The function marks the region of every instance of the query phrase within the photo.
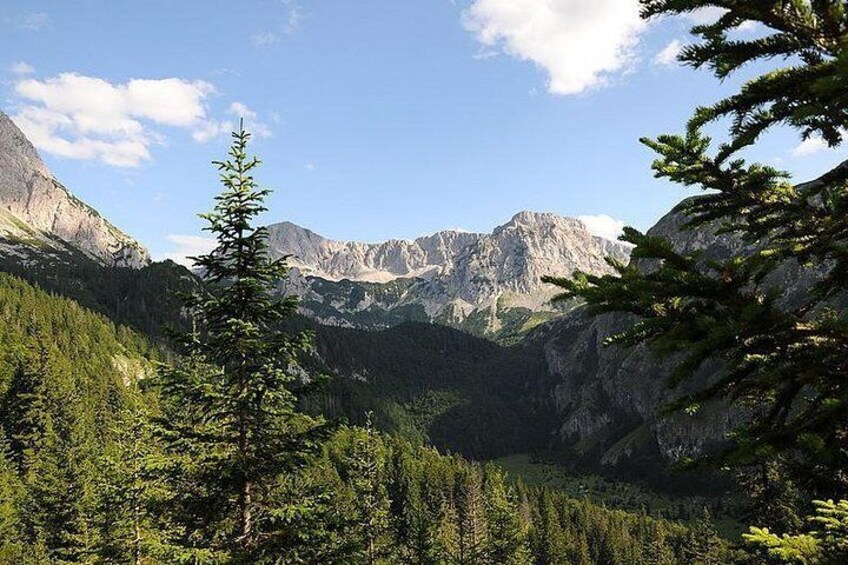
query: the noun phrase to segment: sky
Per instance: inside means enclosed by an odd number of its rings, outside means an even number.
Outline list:
[[[689,192],[651,176],[652,152],[638,142],[639,137],[680,132],[694,108],[736,91],[746,74],[720,83],[708,73],[681,66],[675,59],[680,47],[692,41],[691,26],[717,17],[714,11],[645,22],[638,17],[638,0],[148,0],[141,2],[107,0],[0,0],[0,106],[27,134],[60,182],[150,249],[155,258],[183,258],[209,246],[197,214],[209,210],[220,187],[211,161],[225,156],[231,130],[241,117],[254,135],[252,148],[264,162],[256,176],[262,185],[275,189],[262,222],[291,221],[334,239],[369,241],[415,237],[447,228],[487,232],[523,209],[582,217],[595,233],[614,237],[624,223],[645,230]],[[846,156],[815,139],[802,142],[793,130],[772,131],[746,156],[790,171],[799,181],[813,178]],[[764,33],[752,24],[738,34]]]

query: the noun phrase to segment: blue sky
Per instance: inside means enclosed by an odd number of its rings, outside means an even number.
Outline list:
[[[210,161],[223,156],[228,144],[226,132],[240,114],[257,134],[253,148],[265,162],[258,179],[275,190],[265,222],[290,220],[329,237],[367,241],[413,237],[447,227],[486,232],[523,209],[571,215],[606,215],[644,230],[685,195],[679,188],[651,178],[652,153],[637,142],[640,136],[679,131],[695,105],[712,102],[737,87],[739,78],[720,84],[707,73],[680,67],[672,58],[694,20],[709,18],[711,13],[647,23],[637,20],[637,0],[297,0],[125,2],[89,0],[4,2],[0,2],[0,105],[30,136],[59,180],[121,228],[138,238],[158,257],[195,251],[202,224],[195,214],[208,210],[219,187]],[[750,156],[788,169],[801,180],[814,176],[845,155],[799,139],[789,130],[770,133]]]

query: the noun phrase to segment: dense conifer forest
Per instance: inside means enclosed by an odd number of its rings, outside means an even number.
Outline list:
[[[268,288],[285,267],[268,259],[263,251],[263,231],[249,224],[264,195],[245,174],[247,133],[239,132],[231,155],[235,163],[222,164],[230,182],[210,220],[222,235],[216,251],[201,259],[210,276],[188,302],[197,328],[175,342],[181,357],[165,363],[149,339],[66,298],[50,294],[12,275],[0,274],[0,303],[6,323],[0,335],[4,353],[0,383],[2,446],[0,453],[0,563],[487,563],[676,563],[692,550],[693,528],[567,498],[554,490],[513,483],[495,466],[472,463],[405,440],[376,433],[367,414],[362,427],[330,426],[323,418],[298,412],[297,397],[311,386],[310,378],[296,369],[300,352],[308,352],[312,334],[295,331],[280,332],[276,323],[294,314],[294,301],[274,299]],[[705,521],[709,551],[725,551],[725,545]],[[233,229],[230,218],[246,218],[243,229]]]
[[[226,158],[216,163],[222,187],[211,212],[201,215],[217,245],[196,260],[199,278],[168,263],[138,271],[55,264],[37,267],[3,263],[0,291],[0,564],[104,563],[188,563],[553,565],[572,564],[840,564],[848,561],[848,498],[845,369],[848,332],[845,309],[848,167],[837,166],[812,183],[794,186],[785,171],[747,162],[739,155],[773,125],[785,125],[839,147],[848,126],[846,95],[848,7],[843,1],[642,0],[644,18],[672,15],[707,7],[724,9],[717,21],[694,28],[702,43],[683,49],[681,61],[725,78],[749,63],[776,58],[786,64],[749,81],[737,94],[695,113],[684,134],[643,140],[658,153],[656,176],[709,191],[683,204],[693,230],[710,226],[750,243],[745,253],[720,263],[677,251],[669,240],[626,229],[636,260],[627,266],[611,261],[617,275],[567,274],[547,280],[562,287],[562,299],[582,299],[592,314],[626,312],[635,324],[607,341],[622,347],[644,345],[682,360],[670,385],[692,384],[667,411],[691,413],[718,399],[751,415],[720,451],[683,461],[682,471],[708,468],[734,478],[745,496],[747,534],[730,541],[719,536],[709,511],[684,523],[613,509],[509,476],[500,467],[475,461],[546,443],[538,436],[550,414],[530,400],[506,403],[525,392],[508,368],[526,362],[519,347],[507,349],[443,328],[422,330],[412,323],[383,334],[323,330],[297,316],[297,299],[274,292],[289,266],[269,255],[267,231],[256,223],[269,193],[255,178],[261,162],[247,152],[251,135],[239,127]],[[787,307],[772,280],[789,266],[817,274],[801,300]],[[436,340],[444,360],[392,355],[412,339]],[[327,368],[371,369],[370,382],[334,381]],[[714,149],[703,128],[717,121],[730,124],[730,139]],[[730,35],[749,21],[774,33],[742,41]],[[725,369],[706,384],[695,379],[699,367],[718,362]],[[526,426],[526,413],[539,420]]]

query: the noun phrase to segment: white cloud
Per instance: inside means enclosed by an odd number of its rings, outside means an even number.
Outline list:
[[[475,0],[464,14],[464,25],[486,49],[499,49],[516,58],[533,62],[549,76],[548,91],[562,95],[577,94],[605,84],[612,78],[628,69],[633,61],[640,34],[647,24],[639,17],[639,0],[486,0]]]
[[[685,14],[686,19],[693,25],[704,25],[714,23],[726,13],[726,9],[714,6],[701,8]],[[735,30],[744,32],[751,31],[757,28],[758,24],[752,21],[744,21]]]
[[[69,158],[101,161],[117,167],[134,167],[151,158],[150,146],[164,139],[151,126],[169,126],[189,130],[197,141],[204,141],[231,129],[227,122],[219,123],[209,117],[205,101],[215,90],[211,83],[177,78],[155,79],[133,79],[123,84],[73,73],[65,73],[44,80],[20,79],[15,84],[15,93],[23,101],[14,119],[35,146],[49,153]]]
[[[257,118],[257,113],[249,108],[244,104],[240,102],[232,102],[229,107],[229,112],[233,114],[243,118],[247,120],[252,120]]]
[[[293,34],[299,27],[304,17],[304,12],[299,0],[281,0],[285,13],[284,19],[278,25],[276,29],[261,31],[254,33],[250,39],[254,46],[261,49],[269,47],[279,42],[283,36]]]
[[[25,62],[21,61],[22,62],[17,62],[11,65],[9,69],[13,74],[18,75],[27,75],[32,74],[36,71],[33,67]]]
[[[208,120],[199,125],[192,133],[192,138],[196,141],[202,143],[206,142],[231,132],[235,129],[235,123],[226,120],[220,121]]]
[[[213,250],[216,245],[216,240],[213,238],[191,235],[172,234],[165,236],[165,239],[175,245],[175,249],[162,255],[162,259],[169,259],[190,268],[193,267],[193,263],[187,258],[206,254]]]
[[[723,8],[712,6],[702,8],[686,13],[685,16],[693,25],[704,25],[714,23],[728,11]]]
[[[668,44],[655,56],[654,60],[655,64],[666,66],[670,66],[675,64],[679,61],[677,59],[683,47],[682,41],[675,39]]]
[[[46,13],[38,12],[28,12],[4,18],[4,23],[26,31],[38,31],[52,27],[52,22],[50,18]]]
[[[819,136],[813,136],[804,140],[789,152],[795,157],[799,157],[808,156],[827,149],[828,145],[826,141]]]
[[[247,106],[243,103],[239,102],[232,102],[228,108],[228,112],[238,118],[244,119],[244,125],[245,129],[257,137],[266,138],[272,137],[273,134],[269,126],[258,118],[258,113]]]
[[[287,11],[287,18],[285,26],[285,31],[288,33],[294,33],[300,25],[304,17],[303,10],[298,0],[283,0],[283,3]]]
[[[616,240],[622,233],[625,226],[625,222],[616,219],[608,215],[603,214],[599,215],[583,215],[577,217],[586,227],[590,234],[612,240]]]
[[[254,46],[258,48],[266,48],[280,41],[277,33],[270,31],[265,31],[263,32],[257,32],[251,36],[251,41]]]

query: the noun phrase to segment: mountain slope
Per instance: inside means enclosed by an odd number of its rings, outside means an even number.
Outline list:
[[[546,377],[544,359],[537,347],[514,346],[507,347],[440,325],[408,322],[380,331],[367,331],[327,326],[315,326],[316,348],[324,373],[333,376],[322,391],[310,397],[307,404],[311,410],[359,424],[364,424],[366,412],[373,412],[373,422],[382,430],[478,459],[547,448],[554,441],[552,413],[548,404],[532,395]]]
[[[604,467],[639,468],[633,463],[649,461],[651,466],[664,465],[700,453],[725,441],[728,432],[743,422],[744,414],[719,403],[707,404],[694,415],[676,414],[666,418],[661,417],[665,405],[689,391],[684,387],[699,387],[720,375],[722,368],[718,362],[705,364],[693,378],[675,391],[666,386],[677,358],[660,358],[646,346],[628,347],[604,346],[605,338],[628,329],[633,321],[629,314],[611,313],[590,317],[580,308],[538,329],[528,339],[544,348],[549,373],[554,384],[546,393],[553,400],[558,417],[558,431],[562,444],[573,448],[584,462]],[[753,252],[755,248],[734,235],[720,232],[717,224],[684,229],[686,217],[678,206],[647,232],[669,240],[677,252],[687,254],[698,253],[700,261],[725,261],[734,256]],[[778,304],[789,309],[797,307],[799,297],[804,296],[822,272],[821,268],[801,266],[788,261],[762,282],[780,293]],[[842,297],[833,307],[846,308],[848,302]],[[651,269],[651,262],[636,263],[639,268]],[[646,464],[643,472],[651,473]]]
[[[106,266],[139,268],[150,262],[149,254],[139,243],[113,226],[96,211],[75,197],[54,178],[30,142],[6,114],[0,111],[0,254],[43,259],[47,256],[60,257],[78,252]]]
[[[578,269],[600,274],[612,271],[605,261],[607,255],[626,262],[629,255],[628,246],[591,235],[580,221],[552,214],[521,212],[489,234],[445,231],[411,241],[395,240],[374,244],[328,240],[308,230],[287,222],[269,226],[272,250],[277,256],[290,255],[294,270],[285,289],[301,296],[305,313],[327,324],[372,329],[391,326],[404,321],[432,321],[459,328],[475,334],[514,339],[534,325],[557,314],[560,310],[549,304],[555,288],[541,282],[542,275],[574,271]]]

